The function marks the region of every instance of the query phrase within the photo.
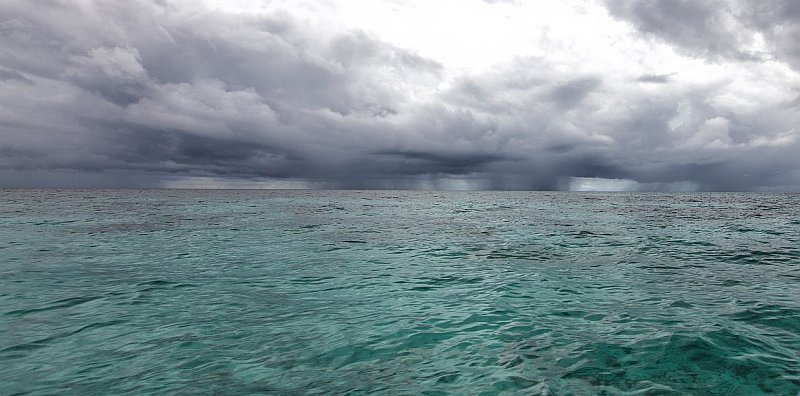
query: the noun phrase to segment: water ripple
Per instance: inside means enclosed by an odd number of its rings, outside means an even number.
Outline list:
[[[0,195],[0,394],[192,394],[366,394],[719,395],[799,394],[800,382],[800,196],[789,194],[608,194],[427,192],[6,190]]]

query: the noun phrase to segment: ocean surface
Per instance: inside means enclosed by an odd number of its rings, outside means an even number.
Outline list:
[[[107,190],[0,190],[0,394],[227,394],[554,395],[797,395],[800,391],[800,194],[693,193],[689,194],[498,192]]]

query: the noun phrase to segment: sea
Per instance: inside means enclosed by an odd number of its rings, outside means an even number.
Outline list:
[[[641,193],[208,190],[19,190],[0,190],[0,394],[356,395],[798,395],[800,388],[800,195],[771,193]]]

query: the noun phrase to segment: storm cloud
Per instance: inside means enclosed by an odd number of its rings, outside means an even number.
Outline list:
[[[421,40],[419,48],[391,39],[391,34],[347,22],[335,12],[336,2],[286,2],[253,12],[208,7],[199,2],[134,0],[122,2],[47,0],[1,2],[0,7],[0,186],[233,187],[408,188],[560,189],[597,179],[630,181],[616,184],[644,190],[800,190],[800,107],[800,48],[795,39],[800,28],[800,11],[794,2],[648,1],[566,1],[567,19],[531,30],[531,37],[494,37],[488,28],[484,40],[457,36],[457,28],[447,29],[446,44],[489,49],[511,41],[531,44],[506,47],[507,55],[488,63],[478,54],[435,52]],[[519,2],[473,0],[464,2],[480,18],[512,18],[529,5]],[[605,33],[566,27],[596,21]],[[392,2],[390,11],[405,12],[420,4]],[[464,58],[486,67],[463,67],[455,61]]]
[[[800,66],[800,46],[796,39],[800,31],[800,3],[793,0],[766,0],[757,2],[740,0],[618,0],[620,1],[605,1],[612,15],[632,23],[639,32],[665,41],[693,56],[700,56],[712,59],[726,58],[744,60],[764,60],[775,59],[787,62],[796,68]]]

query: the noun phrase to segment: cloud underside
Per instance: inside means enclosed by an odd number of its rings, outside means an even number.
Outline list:
[[[796,84],[800,53],[796,38],[800,9],[794,1],[740,2],[704,1],[619,1],[604,3],[610,16],[626,26],[637,45],[669,47],[687,61],[731,72],[699,79],[681,70],[650,70],[638,64],[612,69],[573,66],[562,56],[520,56],[483,72],[458,72],[409,48],[399,48],[368,32],[319,26],[287,11],[253,14],[232,14],[179,3],[148,1],[8,1],[0,4],[0,182],[4,186],[202,186],[202,181],[231,181],[231,185],[300,185],[329,188],[425,188],[564,189],[564,180],[625,179],[646,188],[717,190],[800,190],[799,130],[800,87],[785,83],[788,75]],[[516,6],[514,2],[489,1],[484,6]]]

